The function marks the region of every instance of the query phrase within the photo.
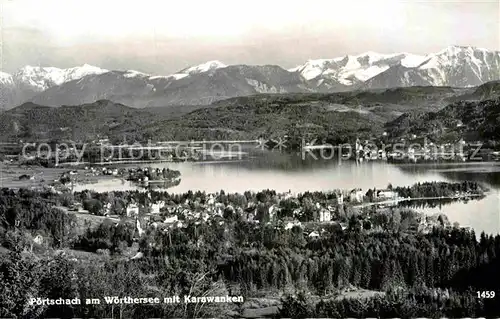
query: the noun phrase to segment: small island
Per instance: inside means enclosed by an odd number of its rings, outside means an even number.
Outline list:
[[[179,185],[181,172],[167,168],[159,168],[145,167],[129,168],[101,167],[103,168],[89,167],[81,169],[66,171],[62,174],[48,186],[59,191],[69,190],[70,187],[80,184],[93,184],[105,179],[120,179],[131,182],[139,187],[152,188],[160,188],[165,189]]]
[[[170,181],[179,179],[181,175],[179,171],[166,168],[156,168],[146,167],[144,168],[128,169],[128,175],[127,180],[135,182],[159,182]]]

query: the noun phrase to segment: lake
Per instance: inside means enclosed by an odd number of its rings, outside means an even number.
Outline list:
[[[350,161],[304,159],[300,156],[268,151],[262,152],[251,152],[241,160],[223,161],[168,163],[144,164],[146,166],[175,169],[181,171],[181,183],[177,186],[168,189],[169,192],[180,193],[199,190],[209,192],[217,192],[221,190],[229,192],[259,191],[265,189],[271,189],[281,192],[291,191],[295,193],[309,191],[326,191],[335,189],[370,188],[384,188],[390,183],[395,186],[409,186],[417,182],[436,181],[454,181],[471,180],[485,183],[492,190],[485,199],[471,201],[467,203],[457,202],[433,208],[427,207],[420,210],[430,214],[445,213],[451,222],[457,222],[462,226],[472,227],[477,233],[482,231],[493,234],[500,233],[500,163],[444,163],[422,164],[392,164],[380,161],[358,163]],[[101,181],[96,184],[75,186],[75,191],[90,189],[101,192],[106,191],[138,189],[133,184],[118,179]]]

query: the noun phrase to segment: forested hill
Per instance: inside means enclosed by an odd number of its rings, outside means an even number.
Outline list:
[[[477,138],[494,138],[496,134],[495,106],[497,99],[480,102],[456,102],[448,106],[449,101],[466,91],[448,87],[409,87],[403,88],[333,93],[262,94],[228,99],[205,106],[180,106],[168,108],[153,108],[137,109],[107,100],[100,100],[93,103],[75,106],[50,107],[27,103],[0,114],[0,140],[55,140],[66,139],[86,141],[107,137],[112,141],[135,140],[143,141],[147,140],[236,139],[273,138],[289,136],[291,140],[301,138],[323,140],[334,144],[362,137],[379,137],[388,121],[387,129],[394,136],[402,136],[409,133],[444,136],[449,133],[454,137],[462,132],[465,127],[456,128],[459,120],[473,134],[479,125],[481,130]],[[493,96],[497,90],[498,82],[490,82],[469,93],[474,97]]]
[[[92,140],[104,136],[119,136],[133,134],[147,123],[153,121],[156,117],[154,113],[128,107],[124,105],[105,100],[100,100],[93,103],[79,106],[63,106],[58,108],[43,106],[31,103],[26,103],[13,109],[0,114],[0,137],[4,140],[12,139],[33,140],[38,141],[64,139],[77,141],[82,140]]]
[[[232,98],[215,102],[214,105],[223,105],[233,103],[236,101],[250,101],[255,98],[267,96],[270,100],[277,99],[299,102],[308,102],[319,101],[339,104],[356,105],[354,106],[363,105],[367,106],[375,103],[410,105],[419,105],[433,103],[438,105],[440,101],[445,105],[447,100],[455,96],[464,91],[464,89],[460,89],[449,87],[425,86],[416,86],[412,87],[404,87],[385,89],[357,90],[344,92],[326,93],[297,93],[275,94],[264,94]]]
[[[257,138],[261,136],[268,138],[282,137],[287,134],[292,140],[294,136],[314,136],[332,143],[343,142],[359,136],[376,136],[380,134],[384,123],[395,119],[402,114],[426,111],[436,111],[449,104],[448,100],[463,91],[449,87],[409,87],[401,88],[333,93],[264,94],[233,98],[214,103],[211,107],[196,110],[175,120],[168,119],[161,123],[155,123],[148,127],[147,135],[170,139],[218,139]]]
[[[271,137],[309,133],[313,136],[334,139],[344,139],[359,133],[379,132],[385,119],[381,116],[354,106],[333,105],[308,96],[282,96],[268,95],[234,99],[200,109],[181,111],[174,114],[156,108],[136,109],[106,100],[102,100],[89,104],[56,108],[27,103],[0,114],[0,135],[3,140],[43,141],[60,140],[88,141],[106,137],[113,141],[134,140],[144,141],[148,139],[157,140],[177,140],[233,138],[238,139],[256,138],[260,136]]]
[[[362,108],[329,103],[308,95],[264,95],[232,99],[218,103],[212,107],[196,110],[178,119],[165,121],[151,125],[147,129],[147,134],[162,139],[184,140],[195,139],[254,139],[262,136],[266,138],[277,138],[287,135],[292,139],[308,135],[334,142],[347,140],[359,134],[363,135],[376,134],[380,133],[384,122],[384,118]]]
[[[447,139],[456,140],[462,137],[467,140],[500,140],[500,98],[480,101],[461,101],[453,103],[438,112],[428,112],[420,114],[405,114],[393,121],[387,123],[386,127],[392,136],[404,137],[410,134],[415,134],[419,136],[426,136],[434,140]]]
[[[500,97],[500,81],[492,81],[481,85],[476,88],[470,92],[450,98],[449,100],[453,102],[464,100],[481,100],[492,99]]]

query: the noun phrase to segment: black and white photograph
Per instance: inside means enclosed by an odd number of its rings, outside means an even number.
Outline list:
[[[0,318],[36,319],[45,318],[500,318],[500,0],[232,0],[85,0],[0,0]]]

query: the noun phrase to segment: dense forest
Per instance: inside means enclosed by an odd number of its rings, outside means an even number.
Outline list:
[[[408,113],[404,114],[395,120],[387,123],[386,128],[391,135],[400,137],[415,134],[421,137],[425,136],[434,141],[439,141],[451,138],[457,140],[461,137],[467,140],[479,141],[486,141],[491,140],[498,141],[500,137],[499,124],[499,110],[498,106],[500,102],[499,98],[497,97],[492,99],[479,101],[459,101],[451,104],[436,112],[425,112],[414,114]]]
[[[500,252],[500,236],[489,236],[454,227],[437,226],[429,233],[409,232],[402,226],[417,214],[410,210],[393,209],[373,215],[370,228],[360,224],[355,212],[345,217],[348,227],[344,230],[337,224],[322,225],[319,237],[309,237],[308,224],[287,229],[271,224],[257,225],[240,219],[228,211],[222,217],[201,223],[187,221],[184,227],[173,228],[166,232],[149,229],[138,239],[133,223],[125,221],[118,223],[104,222],[96,227],[84,226],[83,231],[77,227],[76,216],[53,207],[72,200],[100,200],[136,198],[138,202],[165,197],[165,193],[153,192],[151,197],[139,192],[102,194],[83,192],[74,196],[24,191],[16,192],[5,189],[0,192],[1,243],[5,250],[0,265],[0,317],[106,317],[119,316],[123,318],[164,317],[218,317],[238,314],[243,304],[136,304],[30,305],[28,301],[33,297],[79,299],[113,296],[168,297],[174,295],[243,295],[246,299],[264,295],[281,296],[281,317],[456,317],[499,316],[499,303],[492,299],[478,298],[477,291],[494,291],[500,283],[497,257]],[[223,194],[223,201],[240,202],[256,200],[260,203],[272,201],[276,193],[271,190],[257,193]],[[333,199],[334,193],[302,193],[299,205],[312,201]],[[181,203],[189,199],[203,198],[204,193],[190,193],[168,196],[171,203]],[[373,293],[361,298],[348,298],[341,292],[350,287]],[[142,258],[130,259],[125,254],[134,248],[142,253]],[[40,244],[32,239],[42,233],[46,243]]]
[[[87,142],[106,137],[113,143],[176,140],[243,140],[260,138],[271,139],[287,137],[289,149],[295,149],[302,145],[302,139],[319,141],[335,145],[354,141],[358,138],[365,139],[380,139],[384,130],[388,133],[387,138],[393,141],[415,135],[421,138],[426,137],[435,142],[455,142],[462,138],[469,141],[479,140],[485,142],[498,141],[500,134],[498,130],[498,97],[492,92],[496,92],[498,83],[489,83],[478,88],[473,94],[474,101],[450,99],[454,91],[450,88],[420,87],[383,90],[346,92],[333,94],[291,94],[259,95],[234,98],[217,102],[210,106],[183,110],[180,115],[148,109],[136,109],[104,100],[80,106],[53,108],[27,103],[1,114],[0,119],[1,140],[16,141],[62,141]],[[478,101],[476,94],[491,99]]]
[[[121,142],[125,139],[130,141],[165,140],[238,139],[256,138],[262,136],[269,138],[298,135],[302,137],[308,135],[334,143],[343,142],[354,137],[356,132],[362,135],[378,134],[384,122],[395,119],[396,115],[406,112],[413,112],[413,106],[418,104],[421,110],[435,110],[434,104],[443,104],[446,98],[454,94],[452,88],[417,87],[382,90],[345,92],[330,94],[272,94],[233,98],[217,102],[210,106],[180,109],[176,112],[167,109],[163,110],[159,108],[134,109],[118,103],[102,100],[80,106],[46,107],[29,102],[3,113],[0,117],[0,130],[3,139],[11,140],[42,141],[70,140],[83,141],[98,139],[103,136],[108,136],[112,141]]]

